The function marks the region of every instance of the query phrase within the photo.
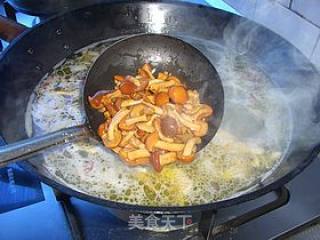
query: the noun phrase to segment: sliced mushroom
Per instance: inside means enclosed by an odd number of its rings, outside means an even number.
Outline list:
[[[120,150],[118,154],[119,154],[120,158],[124,160],[128,158],[128,151],[125,150],[125,149],[121,149],[123,150]]]
[[[193,154],[194,146],[196,146],[196,144],[200,144],[201,143],[201,139],[199,137],[196,137],[189,139],[186,143],[184,148],[183,151],[182,155],[185,156],[189,156]]]
[[[126,143],[128,144],[124,146],[123,149],[124,150],[127,152],[129,152],[135,150],[137,150],[135,149],[137,148],[130,143]]]
[[[124,159],[124,161],[127,165],[132,166],[145,165],[149,164],[149,157],[144,157],[146,158],[140,158],[132,160],[126,159]]]
[[[129,141],[135,148],[144,149],[145,149],[145,147],[144,143],[142,143],[139,139],[134,136],[132,137],[131,137]]]
[[[180,134],[176,135],[175,139],[177,139],[174,141],[179,142],[186,143],[188,140],[189,139],[193,137],[194,137],[194,135],[190,129],[186,128],[183,128],[190,131],[186,131]]]
[[[101,137],[106,134],[107,131],[106,122],[103,123],[99,125],[97,133],[99,134],[97,135]]]
[[[170,80],[175,82],[175,85],[179,86],[180,84],[181,86],[181,82],[180,79],[174,76],[169,76],[167,80],[169,80],[170,82]]]
[[[188,94],[188,98],[189,96],[188,102],[196,105],[199,104],[200,104],[200,102],[199,93],[195,90],[188,90],[187,92]]]
[[[135,125],[134,124],[130,125],[127,125],[126,123],[127,117],[126,117],[124,118],[120,121],[120,122],[118,126],[121,130],[127,131],[131,131],[131,130],[135,129]]]
[[[141,130],[149,133],[153,133],[155,130],[153,126],[153,123],[154,119],[158,116],[154,115],[146,122],[142,123],[138,123],[136,124],[137,128]]]
[[[152,104],[155,104],[155,99],[154,95],[149,95],[144,97],[144,101]]]
[[[169,73],[167,72],[159,72],[157,78],[158,79],[163,80],[167,80],[167,79],[169,75]]]
[[[193,133],[195,136],[200,137],[205,136],[208,132],[208,123],[203,121],[197,121],[196,124],[198,124],[199,128],[198,130],[194,130]]]
[[[116,114],[112,119],[108,129],[108,137],[111,141],[114,140],[116,130],[118,130],[118,125],[122,119],[126,117],[129,113],[131,111],[127,110],[120,110],[120,111],[116,113]]]
[[[182,113],[181,115],[174,111],[171,111],[170,114],[172,114],[180,123],[194,131],[200,131],[200,126],[198,124],[194,123],[188,119],[190,118],[186,115],[183,117]]]
[[[115,107],[116,111],[119,111],[121,108],[122,98],[118,97],[120,98],[116,98],[116,101],[115,99],[113,106],[114,104],[114,109]]]
[[[180,116],[184,119],[190,122],[194,122],[195,120],[195,118],[187,114],[183,113],[181,113]]]
[[[154,110],[156,114],[160,115],[163,114],[163,110],[161,108],[147,102],[143,101],[143,105],[144,104],[149,107],[153,109]]]
[[[136,117],[140,116],[145,107],[143,104],[137,104],[139,105],[134,105],[131,109],[130,116],[132,117]]]
[[[130,118],[125,121],[125,122],[127,125],[131,125],[135,124],[139,122],[144,122],[148,120],[147,116],[145,115],[141,115],[143,116],[139,116],[134,118]]]
[[[131,131],[127,133],[122,139],[119,145],[122,147],[126,146],[130,140],[134,135],[136,133],[133,131]]]
[[[165,165],[167,165],[176,161],[177,159],[177,153],[175,152],[169,152],[167,153],[162,154],[159,156],[159,160],[161,167]]]
[[[140,80],[140,79],[133,77],[131,77],[130,80],[131,81],[137,86],[135,87],[139,87],[141,83]]]
[[[183,105],[179,104],[175,104],[175,108],[176,112],[180,114],[183,113]]]
[[[117,111],[111,102],[110,104],[106,104],[105,107],[111,116],[112,118],[117,112]]]
[[[144,70],[147,74],[150,79],[154,79],[154,77],[152,73],[152,68],[150,64],[145,64],[142,66],[142,70]]]
[[[127,100],[122,101],[121,106],[123,108],[135,105],[142,103],[143,100],[142,99],[138,100],[127,99]]]
[[[156,130],[155,129],[153,126],[146,123],[138,123],[136,124],[137,128],[148,133],[152,133]]]
[[[101,137],[103,142],[105,146],[109,148],[113,148],[117,147],[120,143],[122,138],[122,136],[120,132],[121,131],[115,130],[113,134],[113,139],[110,139],[108,134],[106,134]]]
[[[185,104],[184,103],[182,110],[185,113],[189,115],[192,115],[199,111],[201,109],[201,105],[196,105],[189,103]]]
[[[153,115],[155,113],[154,109],[149,107],[145,106],[144,111],[145,114],[149,115]]]
[[[145,90],[145,88],[147,88],[149,84],[149,80],[142,78],[139,82],[139,84],[136,90],[137,92]]]
[[[104,112],[106,111],[106,108],[104,107],[97,109],[98,111],[103,113]]]
[[[164,89],[159,89],[158,93],[167,93],[168,95],[169,89],[170,88],[162,88]]]
[[[187,156],[182,155],[182,152],[178,152],[177,154],[177,158],[181,161],[187,163],[188,163],[192,162],[195,158],[195,153],[191,155]]]
[[[141,140],[143,141],[141,142],[145,142],[141,139],[146,135],[146,132],[138,128],[135,132],[135,136]]]
[[[142,93],[138,92],[135,93],[130,96],[133,100],[140,100],[144,98],[142,97],[144,97]]]
[[[149,86],[154,84],[163,83],[164,83],[164,80],[158,79],[154,79],[149,81]]]
[[[139,149],[137,150],[136,150],[128,152],[128,158],[130,161],[141,158],[149,158],[150,156],[150,152],[148,150],[144,149]]]
[[[111,117],[110,113],[108,111],[104,111],[103,114],[103,115],[106,119],[110,119]]]
[[[138,72],[138,76],[137,74],[136,78],[141,79],[141,78],[148,79],[150,78],[146,71],[141,68],[139,68],[137,72]]]
[[[200,110],[196,112],[193,116],[193,118],[197,120],[198,121],[208,117],[212,115],[213,114],[213,110],[210,106],[205,104],[201,104],[200,106]]]
[[[111,149],[116,153],[119,154],[119,153],[122,148],[118,146]]]
[[[153,152],[155,144],[158,142],[159,138],[158,134],[159,133],[155,132],[151,134],[147,137],[147,138],[145,142],[145,145],[148,151]]]
[[[176,152],[181,151],[183,150],[185,145],[183,144],[175,143],[165,142],[160,140],[158,141],[157,141],[155,145],[154,146],[154,147],[165,150],[170,151]]]
[[[163,89],[171,87],[176,85],[175,81],[171,80],[169,81],[165,81],[157,83],[151,84],[149,82],[149,89],[154,92],[158,92],[161,89]]]

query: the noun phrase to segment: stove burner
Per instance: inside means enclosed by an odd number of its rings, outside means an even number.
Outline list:
[[[132,213],[124,211],[112,209],[109,209],[109,212],[118,218],[127,223],[127,227],[113,230],[110,234],[113,236],[112,239],[123,239],[124,236],[129,236],[134,239],[142,234],[152,234],[158,236],[156,239],[167,239],[170,234],[170,239],[192,239],[197,240],[204,239],[211,240],[231,232],[238,227],[244,224],[281,207],[287,204],[289,200],[289,191],[285,186],[273,192],[277,195],[275,199],[259,207],[249,211],[222,223],[218,224],[216,222],[216,218],[218,211],[214,210],[204,211],[206,212],[169,214],[160,214]],[[58,191],[55,191],[56,198],[60,203],[63,209],[74,240],[80,240],[85,239],[80,227],[80,220],[70,200],[70,197]],[[147,224],[152,218],[154,222],[159,220],[160,224],[155,227],[151,227]],[[172,221],[179,219],[181,221]],[[167,225],[169,220],[170,226]]]

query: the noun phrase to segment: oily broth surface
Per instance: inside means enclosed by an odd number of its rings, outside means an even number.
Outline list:
[[[128,167],[119,159],[93,140],[84,140],[73,143],[68,143],[43,153],[43,161],[40,166],[56,179],[72,188],[90,195],[121,202],[134,204],[154,206],[172,206],[195,205],[230,198],[238,192],[251,186],[272,169],[279,161],[286,148],[289,134],[288,120],[283,117],[288,110],[284,103],[274,100],[274,93],[266,76],[256,69],[250,69],[244,60],[236,60],[226,54],[221,58],[215,61],[215,65],[223,82],[225,91],[225,114],[221,127],[212,141],[197,155],[197,159],[190,164],[176,163],[165,167],[161,173],[157,173],[150,167]],[[79,51],[58,65],[55,69],[40,82],[29,102],[29,111],[26,116],[27,129],[30,134],[38,135],[83,123],[85,116],[81,106],[81,88],[91,65],[98,56],[110,43],[106,42],[89,46]]]

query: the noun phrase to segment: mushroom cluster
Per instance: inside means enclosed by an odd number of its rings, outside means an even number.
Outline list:
[[[160,72],[156,75],[150,64],[144,64],[137,72],[136,76],[127,75],[129,76],[115,75],[114,77],[115,89],[111,91],[101,90],[91,97],[88,100],[92,108],[96,109],[104,114],[105,120],[98,128],[98,134],[101,138],[105,146],[116,152],[125,163],[131,166],[151,164],[156,171],[160,172],[165,165],[178,161],[185,162],[190,162],[194,160],[197,149],[197,145],[201,143],[201,138],[207,134],[208,130],[208,126],[207,119],[213,114],[213,110],[210,106],[200,103],[199,95],[196,90],[188,90],[178,78],[167,72]]]

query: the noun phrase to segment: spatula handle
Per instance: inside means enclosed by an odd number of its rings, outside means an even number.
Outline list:
[[[77,126],[64,129],[60,130],[44,135],[31,138],[7,145],[1,146],[0,149],[0,167],[3,167],[9,164],[18,161],[23,159],[21,158],[29,157],[41,151],[57,145],[84,138],[89,137],[89,129],[84,125],[82,126]]]

